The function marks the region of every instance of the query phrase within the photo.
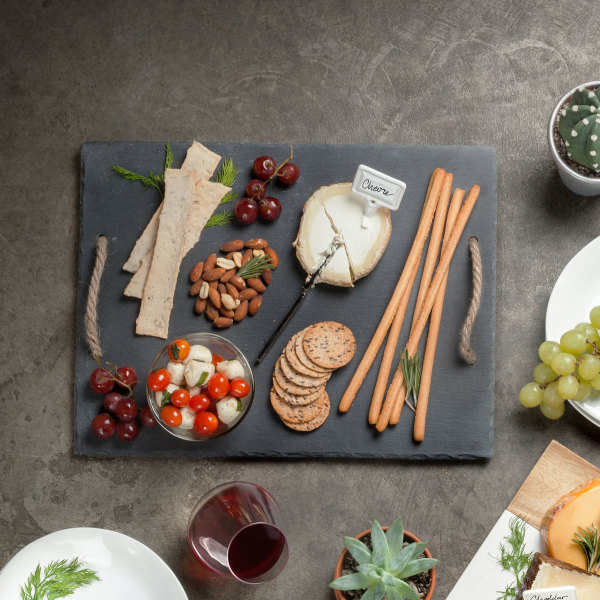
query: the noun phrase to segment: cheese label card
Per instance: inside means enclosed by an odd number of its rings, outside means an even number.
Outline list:
[[[399,206],[406,188],[406,184],[401,181],[362,164],[357,169],[352,186],[352,192],[366,199],[365,215],[371,218],[379,207],[384,207],[391,210],[397,210]]]
[[[523,600],[577,600],[576,589],[574,586],[566,586],[562,587],[559,587],[529,590],[523,591]]]

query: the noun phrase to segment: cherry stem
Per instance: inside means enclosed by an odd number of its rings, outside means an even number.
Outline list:
[[[116,382],[119,386],[124,387],[129,391],[127,397],[133,397],[133,390],[131,386],[123,381],[122,381],[116,377],[117,366],[114,363],[106,362],[107,367],[101,363],[98,359],[95,359],[99,367],[103,370],[109,374],[111,379]],[[108,365],[111,368],[107,368]]]
[[[266,188],[267,184],[271,182],[276,176],[278,176],[282,169],[286,164],[292,160],[293,156],[293,147],[290,143],[290,153],[288,157],[278,166],[276,168],[272,175],[266,180],[261,184],[261,188],[266,192]]]

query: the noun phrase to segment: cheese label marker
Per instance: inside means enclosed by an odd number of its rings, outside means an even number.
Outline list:
[[[527,590],[523,592],[523,600],[577,600],[576,589],[574,586],[562,586],[564,587],[559,587],[531,590]]]
[[[359,196],[365,200],[365,216],[369,218],[373,217],[379,207],[387,208],[396,211],[399,207],[407,185],[402,181],[362,164],[358,166],[351,189],[353,193]],[[369,226],[368,225],[363,218],[363,227]]]

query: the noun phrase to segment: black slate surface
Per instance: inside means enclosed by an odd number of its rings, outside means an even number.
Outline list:
[[[261,347],[299,294],[304,275],[291,246],[297,230],[303,203],[319,186],[351,180],[360,162],[403,180],[408,186],[399,211],[392,214],[393,234],[386,252],[375,270],[350,290],[322,285],[313,290],[263,363],[255,369],[256,393],[250,413],[232,434],[203,444],[178,440],[160,428],[144,429],[133,443],[98,439],[90,432],[90,420],[101,410],[102,398],[89,390],[88,377],[96,365],[87,350],[83,320],[96,238],[100,233],[108,236],[108,258],[101,284],[99,322],[104,358],[117,364],[133,366],[144,380],[153,357],[165,342],[157,338],[135,336],[134,328],[140,302],[122,296],[130,275],[120,269],[160,200],[158,192],[121,178],[109,169],[115,163],[140,173],[161,172],[164,158],[164,143],[97,142],[81,145],[81,225],[77,319],[75,393],[75,453],[84,455],[129,456],[334,457],[428,459],[470,459],[491,457],[493,448],[496,245],[496,154],[494,148],[445,146],[297,145],[293,155],[302,172],[298,183],[286,189],[273,185],[270,193],[282,200],[283,214],[274,224],[256,223],[244,229],[235,225],[205,229],[199,242],[182,262],[170,322],[169,337],[213,329],[205,317],[193,314],[193,300],[188,294],[190,268],[229,239],[263,237],[278,251],[281,261],[258,314],[223,332],[253,361]],[[405,409],[399,424],[378,435],[367,423],[367,413],[379,361],[374,364],[349,413],[339,415],[336,406],[385,308],[409,252],[431,172],[439,166],[454,173],[454,185],[467,189],[477,182],[482,192],[452,261],[432,383],[425,441],[417,445],[412,439],[413,412]],[[274,363],[292,334],[315,321],[337,320],[352,328],[359,348],[353,362],[335,372],[326,387],[332,401],[332,412],[323,427],[308,434],[289,431],[272,411],[269,401],[270,381]],[[479,358],[475,366],[468,366],[458,357],[458,332],[464,318],[471,293],[470,270],[467,242],[470,235],[478,236],[483,260],[483,299],[471,340]],[[288,154],[289,146],[270,144],[206,143],[207,147],[227,158],[231,156],[241,170],[234,190],[243,193],[254,157],[267,153],[282,161]],[[174,143],[175,166],[182,162],[189,143]],[[139,384],[135,396],[141,406],[145,403],[144,384]],[[400,341],[406,341],[408,322],[404,325]],[[409,309],[416,297],[416,284]]]

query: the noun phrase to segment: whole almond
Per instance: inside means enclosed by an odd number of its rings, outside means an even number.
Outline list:
[[[227,309],[222,306],[219,310],[220,314],[225,317],[229,318],[233,318],[234,316],[234,311],[230,309]]]
[[[264,239],[260,238],[254,238],[245,242],[245,247],[254,250],[263,249],[267,247],[268,246],[268,242]]]
[[[244,242],[241,240],[231,240],[221,246],[221,252],[235,252],[241,250],[244,246]]]
[[[204,263],[205,262],[201,261],[195,265],[190,273],[190,282],[194,283],[196,282],[201,278],[204,267]]]
[[[196,314],[202,314],[205,310],[207,306],[207,300],[199,297],[196,300],[194,307],[194,310]]]
[[[222,257],[217,259],[216,263],[218,266],[223,268],[227,270],[235,268],[235,264],[233,261]]]
[[[264,269],[262,272],[261,277],[265,285],[270,285],[272,281],[272,271],[269,269]]]
[[[189,293],[192,297],[193,296],[197,295],[200,291],[204,282],[201,278],[200,280],[196,281],[190,288]]]
[[[246,288],[246,284],[244,279],[236,275],[229,280],[229,284],[230,283],[235,286],[238,291],[240,291]]]
[[[203,282],[199,292],[199,298],[202,299],[206,299],[208,296],[210,288],[208,283],[207,282]]]
[[[242,258],[242,262],[241,263],[243,267],[253,256],[252,251],[251,249],[247,249],[244,253]]]
[[[258,295],[257,291],[251,288],[247,288],[243,290],[239,293],[239,298],[242,302],[246,300],[250,300]]]
[[[211,302],[215,308],[219,309],[221,306],[221,297],[217,289],[209,289],[208,292],[208,297]]]
[[[248,312],[248,300],[241,302],[239,306],[236,308],[233,319],[237,322],[238,322],[242,320],[247,316]]]
[[[239,268],[242,266],[242,253],[240,252],[233,252],[232,255],[231,259],[233,260],[236,267]]]
[[[215,281],[208,282],[209,288],[212,289],[217,289],[218,284],[219,284],[218,280],[213,280]]]
[[[258,295],[251,300],[250,300],[248,308],[248,313],[252,316],[254,316],[259,310],[261,306],[262,302],[262,296]]]
[[[257,292],[262,293],[264,292],[266,288],[262,281],[258,278],[250,278],[246,280],[247,285],[251,288],[256,290]]]
[[[271,247],[267,247],[266,249],[265,247],[265,254],[271,258],[271,263],[274,268],[276,268],[279,264],[279,258],[276,252]]]
[[[212,321],[219,317],[219,310],[212,305],[211,303],[207,303],[205,311],[205,313],[208,319]]]
[[[221,294],[227,293],[226,287],[225,284],[221,283],[220,282],[217,286],[217,289],[220,295]]]
[[[231,310],[235,308],[235,301],[229,294],[225,293],[223,295],[222,293],[220,299],[223,306],[227,309]]]
[[[229,282],[236,272],[236,268],[229,269],[231,270],[226,271],[224,275],[220,278],[220,280],[223,284]]]
[[[239,292],[235,286],[234,287],[231,283],[227,283],[225,284],[226,286],[227,292],[234,300],[238,298],[239,296]]]
[[[265,254],[264,250],[260,249],[261,250],[253,250],[253,257],[257,257],[264,256]]]
[[[228,252],[225,257],[227,259],[232,260],[233,258],[233,256],[234,252]]]
[[[221,267],[217,267],[210,269],[205,269],[203,275],[203,279],[208,282],[212,281],[217,280],[225,273],[226,269]]]
[[[214,253],[207,258],[204,265],[204,269],[212,269],[216,266],[217,255]]]
[[[221,317],[217,317],[213,322],[214,326],[219,329],[224,329],[230,327],[233,323],[233,319],[231,318]]]

